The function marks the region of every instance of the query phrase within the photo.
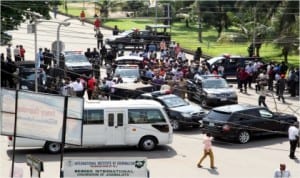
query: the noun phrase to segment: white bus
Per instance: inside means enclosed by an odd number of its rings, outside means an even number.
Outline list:
[[[168,144],[172,143],[173,135],[173,131],[167,115],[164,110],[162,105],[155,101],[147,100],[130,100],[108,101],[86,101],[84,105],[83,122],[82,147],[92,147],[115,146],[136,146],[141,149],[147,151],[153,150],[158,145]],[[16,147],[43,147],[48,153],[58,153],[61,149],[61,145],[60,143],[16,137]],[[9,136],[9,146],[13,146],[13,140],[11,136]],[[75,147],[70,145],[66,145],[66,147]]]

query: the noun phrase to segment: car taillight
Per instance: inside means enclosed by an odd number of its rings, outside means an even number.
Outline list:
[[[12,136],[8,136],[9,141],[12,141]]]
[[[223,131],[229,131],[231,129],[229,125],[225,124],[224,126],[223,124],[223,128],[222,126]]]

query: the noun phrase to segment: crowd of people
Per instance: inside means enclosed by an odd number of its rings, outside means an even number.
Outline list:
[[[139,65],[141,72],[141,77],[139,80],[153,85],[153,90],[160,90],[162,85],[168,86],[177,95],[185,99],[186,93],[185,84],[187,79],[193,79],[195,74],[206,75],[208,74],[223,75],[225,68],[221,64],[217,66],[210,66],[206,59],[201,59],[202,51],[200,47],[196,49],[193,60],[188,60],[185,53],[182,49],[179,43],[171,42],[169,44],[163,40],[158,44],[150,43],[142,49],[133,49],[128,55],[139,56],[143,58],[143,62]],[[291,97],[299,96],[299,68],[289,68],[284,62],[280,63],[270,62],[266,64],[258,60],[249,63],[245,66],[237,66],[237,70],[236,74],[239,91],[247,93],[247,90],[254,88],[259,94],[258,104],[266,106],[265,99],[268,94],[274,90],[278,100],[285,102],[284,94],[287,88]],[[82,84],[83,88],[87,89],[88,79],[95,78],[95,84],[100,86],[91,87],[92,92],[89,92],[89,99],[97,99],[100,94],[93,95],[93,91],[99,88],[103,88],[106,92],[114,89],[107,89],[117,83],[113,78],[116,65],[113,60],[118,56],[124,55],[124,51],[114,49],[108,50],[103,43],[103,34],[97,28],[99,24],[97,22],[95,26],[97,41],[97,46],[92,51],[88,48],[85,54],[92,64],[95,72],[93,76],[82,76],[86,82]],[[8,77],[9,73],[13,73],[15,69],[12,64],[15,62],[25,60],[25,50],[22,45],[16,45],[15,49],[8,45],[5,58],[2,52],[1,59],[4,80],[2,80],[2,86],[9,87],[13,87],[12,81]],[[38,66],[43,65],[46,72],[56,62],[52,53],[46,47],[44,50],[40,48],[37,54],[38,62]],[[107,76],[100,78],[100,67],[105,67]],[[116,25],[112,32],[113,35],[117,35],[119,31]],[[63,80],[66,83],[71,78]],[[14,55],[14,61],[11,59]],[[110,83],[108,87],[106,83]]]

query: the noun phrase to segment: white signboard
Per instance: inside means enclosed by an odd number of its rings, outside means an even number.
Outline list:
[[[121,159],[115,158],[64,158],[64,164],[63,168],[65,177],[85,177],[94,178],[98,177],[113,178],[122,178],[126,177],[130,178],[134,177],[143,178],[147,178],[147,165],[146,158],[142,157],[132,158],[134,157],[130,157]]]
[[[27,92],[19,91],[18,93],[17,122],[17,128],[16,135],[18,136],[36,139],[48,140],[49,141],[61,142],[62,138],[63,113],[64,109],[64,97],[44,94]]]
[[[13,135],[14,130],[15,112],[15,104],[16,92],[17,91],[4,89],[2,87],[1,92],[1,100],[0,98],[1,106],[1,114],[0,123],[1,135]]]
[[[68,102],[67,117],[70,118],[74,118],[82,120],[83,112],[83,98],[75,97],[70,97],[68,98]]]
[[[84,102],[83,98],[73,97],[68,97],[67,117],[66,126],[66,132],[65,143],[70,144],[78,145],[82,145],[82,127],[83,107],[83,102]]]

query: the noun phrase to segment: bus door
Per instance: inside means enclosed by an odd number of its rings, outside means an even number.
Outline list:
[[[125,143],[125,123],[126,125],[125,111],[114,111],[110,110],[112,111],[106,111],[105,116],[105,122],[107,134],[106,133],[107,138],[106,145],[124,145]]]

